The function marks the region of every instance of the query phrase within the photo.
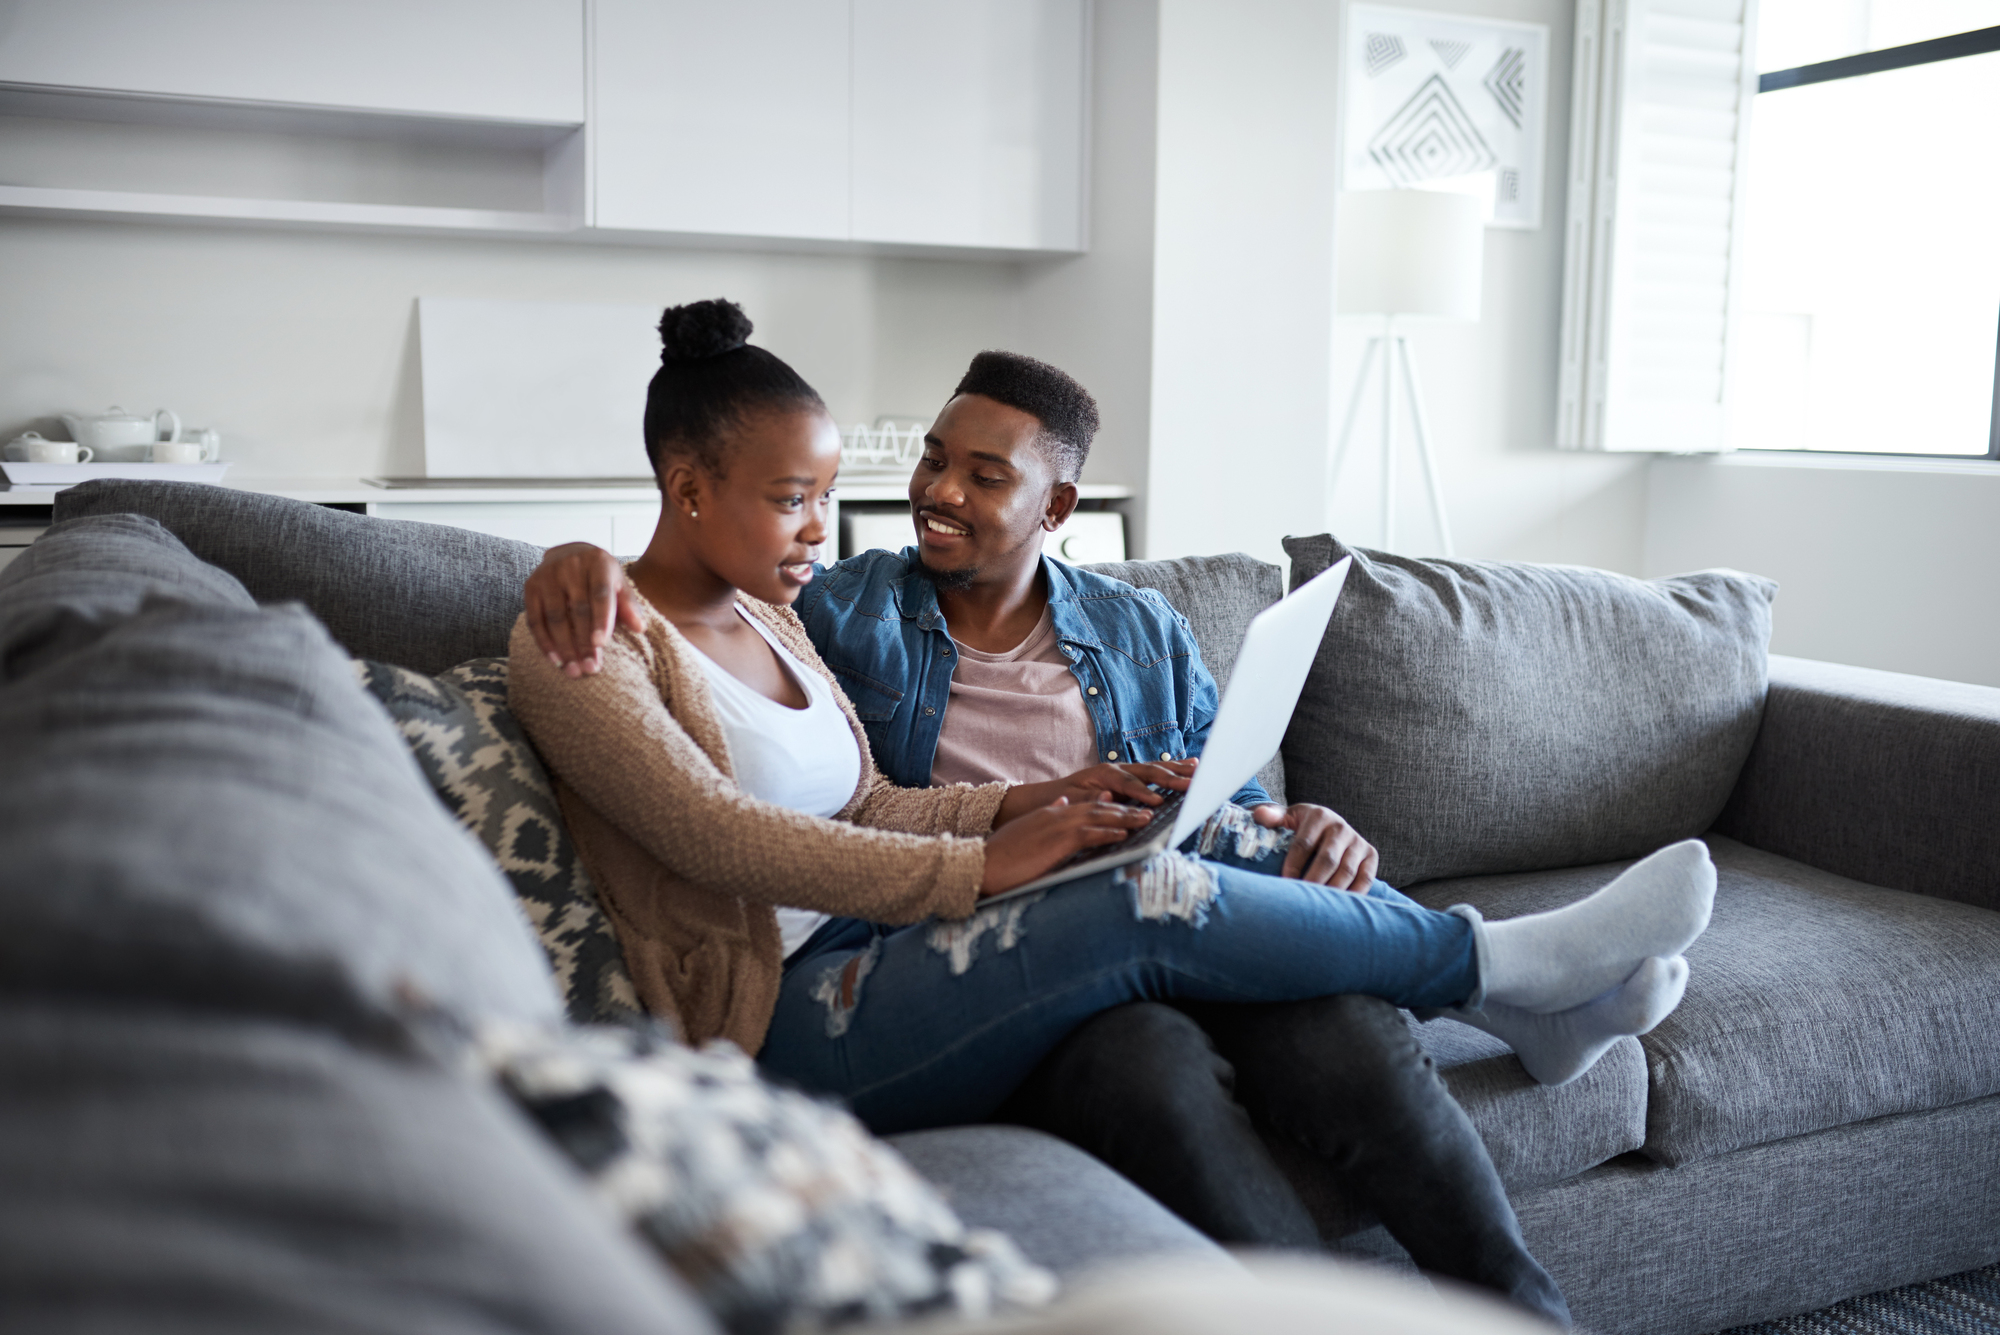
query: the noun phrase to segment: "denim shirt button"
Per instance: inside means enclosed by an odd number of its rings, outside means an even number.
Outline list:
[[[1087,688],[1087,694],[1090,696],[1095,696],[1099,694],[1098,688],[1092,686]]]
[[[926,706],[923,711],[924,715],[931,716],[936,712],[935,707]]]
[[[1107,753],[1107,759],[1111,761],[1117,761],[1119,754],[1117,751],[1114,750]]]

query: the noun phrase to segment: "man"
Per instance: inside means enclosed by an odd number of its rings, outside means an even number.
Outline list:
[[[794,608],[862,718],[877,764],[900,784],[1048,780],[1100,762],[1177,759],[1200,754],[1218,697],[1184,621],[1156,594],[1049,560],[1041,544],[1075,509],[1079,476],[1099,419],[1090,395],[1057,368],[1011,353],[978,355],[930,431],[908,488],[917,543],[899,555],[875,550],[817,571]],[[1088,1149],[1220,1242],[1311,1249],[1321,1244],[1309,1214],[1271,1156],[1253,1121],[1319,1155],[1424,1269],[1496,1290],[1567,1325],[1568,1311],[1554,1282],[1529,1254],[1484,1145],[1391,1004],[1369,997],[1335,997],[1276,1006],[1130,1004],[1092,1019],[1063,1042],[1016,1092],[1004,1115]],[[573,674],[593,671],[616,618],[638,628],[638,614],[615,561],[592,546],[554,548],[527,585],[528,619],[543,649]],[[1253,780],[1234,796],[1234,837],[1289,842],[1283,873],[1363,893],[1373,881],[1376,851],[1331,810],[1310,804],[1276,805]]]

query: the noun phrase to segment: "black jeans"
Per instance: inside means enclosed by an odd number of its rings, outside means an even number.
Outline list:
[[[1271,1156],[1252,1120],[1305,1147],[1330,1165],[1353,1199],[1375,1215],[1421,1269],[1498,1292],[1530,1310],[1568,1326],[1569,1313],[1558,1286],[1525,1247],[1513,1210],[1479,1136],[1392,1004],[1351,994],[1293,1003],[1251,1005],[1132,1003],[1101,1013],[1074,1031],[1033,1072],[1003,1108],[1000,1118],[1049,1132],[1099,1157],[1203,1232],[1223,1243],[1318,1250],[1322,1241],[1304,1205]]]

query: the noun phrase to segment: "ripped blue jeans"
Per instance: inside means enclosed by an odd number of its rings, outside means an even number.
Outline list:
[[[1274,1002],[1348,993],[1369,994],[1412,1008],[1444,1008],[1470,1000],[1479,983],[1471,919],[1422,907],[1378,880],[1365,895],[1278,877],[1285,845],[1227,808],[1188,844],[1206,855],[1177,852],[982,909],[966,920],[891,927],[850,918],[831,920],[789,958],[760,1063],[768,1072],[811,1090],[840,1097],[878,1134],[977,1121],[989,1116],[1057,1043],[1092,1014],[1135,1000]]]

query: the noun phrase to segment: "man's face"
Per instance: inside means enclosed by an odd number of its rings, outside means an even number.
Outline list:
[[[977,394],[952,398],[933,425],[910,483],[909,494],[921,563],[936,583],[945,588],[967,588],[984,579],[999,579],[1039,557],[1044,528],[1054,528],[1074,505],[1074,487],[1059,483],[1037,441],[1042,425],[1033,415]]]

